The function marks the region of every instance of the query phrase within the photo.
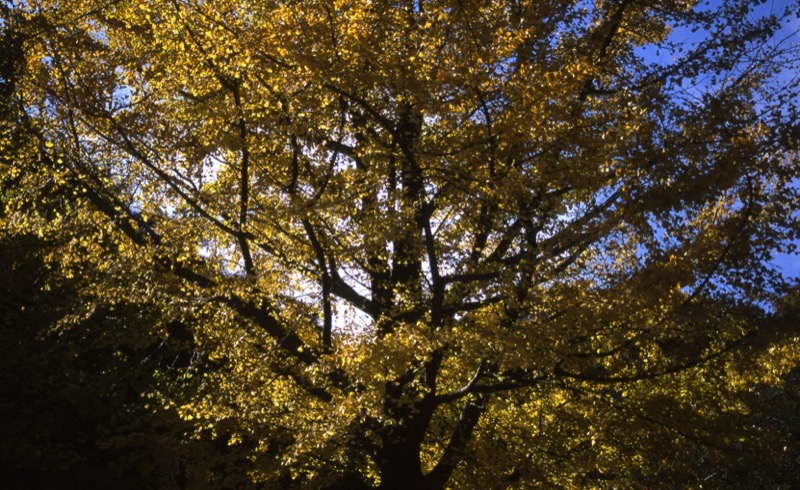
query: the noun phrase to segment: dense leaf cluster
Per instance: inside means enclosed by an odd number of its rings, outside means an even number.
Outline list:
[[[797,287],[770,263],[774,253],[792,252],[798,236],[798,56],[790,26],[800,6],[789,2],[777,9],[742,1],[703,5],[681,0],[535,1],[450,1],[37,0],[2,3],[0,82],[0,273],[2,277],[2,419],[2,465],[9,479],[30,487],[285,488],[788,487],[800,477]]]

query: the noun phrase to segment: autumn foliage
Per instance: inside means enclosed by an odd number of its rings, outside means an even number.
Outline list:
[[[12,475],[48,485],[70,475],[76,488],[110,483],[167,488],[577,488],[788,487],[800,476],[797,288],[771,262],[775,253],[792,253],[798,236],[798,56],[793,29],[799,5],[738,1],[703,4],[680,0],[534,1],[234,0],[34,0],[2,3],[0,167],[2,274],[14,280],[3,286],[3,418],[23,417],[28,425],[3,432],[3,464]]]

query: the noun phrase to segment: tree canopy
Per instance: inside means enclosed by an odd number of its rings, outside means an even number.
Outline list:
[[[12,367],[23,367],[37,337],[77,355],[74,380],[93,379],[89,393],[110,392],[105,407],[138,430],[161,423],[198,458],[169,455],[157,486],[303,488],[488,488],[721,485],[788,485],[798,477],[798,289],[770,260],[777,253],[793,253],[800,234],[798,190],[798,54],[795,33],[800,5],[739,1],[700,4],[682,0],[529,1],[239,0],[32,0],[2,3],[0,175],[3,270],[20,281],[4,287],[7,337]],[[229,469],[204,473],[199,461]],[[39,358],[32,366],[70,361]],[[167,443],[145,438],[138,445]]]

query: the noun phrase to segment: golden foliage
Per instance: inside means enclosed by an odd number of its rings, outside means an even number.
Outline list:
[[[154,392],[148,396],[194,425],[196,437],[227,438],[227,445],[252,444],[253,481],[296,486],[565,487],[726,483],[728,476],[701,473],[701,467],[726,464],[725,449],[760,451],[761,437],[743,422],[757,402],[753,386],[778,388],[798,362],[791,308],[770,307],[787,291],[787,282],[768,262],[773,253],[790,250],[798,233],[796,107],[796,84],[778,81],[795,67],[795,52],[772,40],[780,24],[733,5],[704,10],[682,1],[547,2],[328,0],[285,2],[166,0],[141,1],[37,0],[3,6],[4,44],[21,38],[4,74],[2,172],[5,232],[50,235],[66,228],[97,227],[93,235],[74,234],[53,259],[68,277],[100,272],[85,288],[86,301],[115,304],[146,297],[190,328],[197,355],[183,374],[193,396]],[[698,47],[677,43],[671,31],[700,29]]]

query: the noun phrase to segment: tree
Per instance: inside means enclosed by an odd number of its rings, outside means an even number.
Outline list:
[[[0,310],[2,314],[0,349],[0,417],[5,422],[0,432],[0,476],[8,489],[57,488],[203,488],[209,480],[227,488],[253,488],[246,474],[250,447],[244,444],[231,449],[219,441],[192,438],[193,422],[182,420],[173,404],[190,399],[194,379],[188,374],[203,364],[192,356],[192,347],[181,341],[181,326],[148,297],[133,301],[90,300],[94,293],[90,283],[100,282],[103,274],[93,275],[91,264],[82,264],[82,275],[66,277],[58,268],[59,244],[29,235],[10,235],[0,240],[0,275],[5,279],[0,290]],[[60,239],[74,230],[64,227]],[[92,235],[92,229],[82,228],[82,235]],[[152,406],[167,404],[166,408],[153,411]],[[86,299],[92,304],[88,311],[83,307]],[[232,429],[219,427],[224,434]]]
[[[798,235],[796,50],[777,35],[799,6],[761,16],[747,1],[701,6],[686,1],[521,2],[457,1],[147,1],[39,0],[3,6],[3,44],[14,48],[3,67],[3,188],[11,203],[3,217],[7,228],[45,235],[69,223],[102,223],[100,235],[71,237],[81,256],[64,252],[62,267],[69,271],[90,260],[113,279],[93,275],[91,299],[109,304],[147,296],[173,316],[193,320],[172,331],[200,351],[192,399],[175,404],[184,420],[195,422],[198,435],[252,446],[252,481],[281,486],[407,488],[602,485],[609,480],[667,485],[705,480],[729,484],[728,475],[702,473],[703,465],[735,461],[729,453],[758,452],[761,440],[745,424],[747,378],[774,387],[798,362],[793,311],[773,308],[790,284],[769,263],[774,252],[792,252]],[[62,196],[48,219],[30,219],[35,191],[45,186]],[[669,453],[672,442],[693,448],[691,454]],[[746,368],[744,359],[754,354],[767,364]],[[695,32],[695,46],[670,32]]]

